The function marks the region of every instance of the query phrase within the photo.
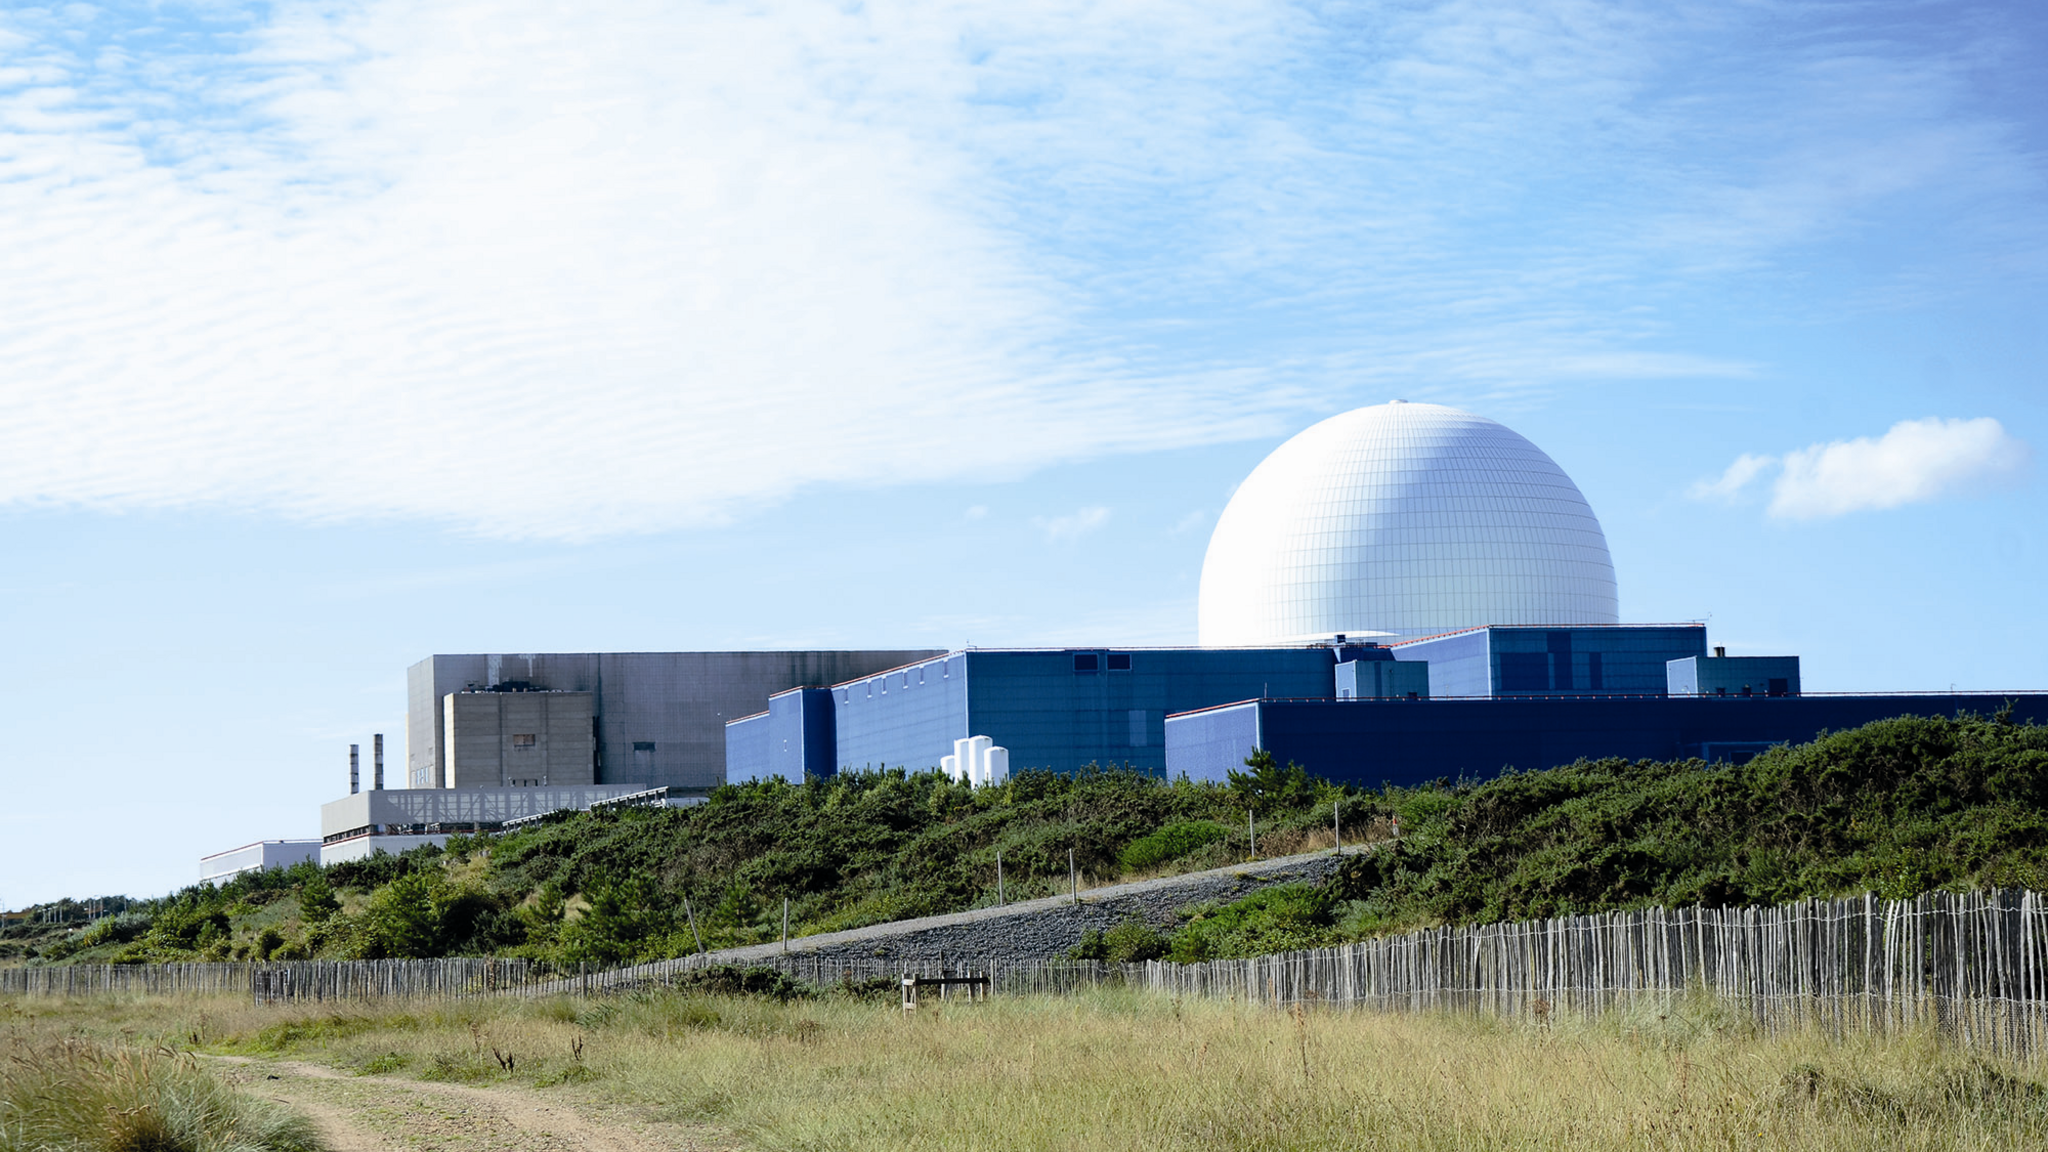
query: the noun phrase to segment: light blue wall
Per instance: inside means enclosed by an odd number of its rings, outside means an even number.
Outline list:
[[[729,722],[725,726],[727,783],[737,783],[766,778],[773,774],[770,761],[770,738],[771,716],[766,712]]]
[[[1447,636],[1393,646],[1399,661],[1426,661],[1429,666],[1429,682],[1433,694],[1439,697],[1491,696],[1494,691],[1488,629],[1480,629]]]
[[[941,757],[951,754],[954,740],[970,735],[967,718],[968,654],[956,653],[832,687],[837,766],[843,771],[902,767],[914,772],[938,767]]]
[[[1243,769],[1245,760],[1260,746],[1260,702],[1254,701],[1226,707],[1216,708],[1173,716],[1165,726],[1166,753],[1171,772],[1177,778],[1183,775],[1195,782],[1224,783],[1230,771]]]

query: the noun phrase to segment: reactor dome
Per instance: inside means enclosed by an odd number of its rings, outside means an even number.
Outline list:
[[[1339,414],[1306,429],[1273,451],[1244,481],[1221,515],[1204,560],[1199,593],[1199,642],[1211,646],[1286,644],[1333,634],[1419,636],[1484,625],[1612,624],[1618,621],[1617,588],[1600,523],[1571,479],[1537,446],[1496,421],[1445,406],[1396,401]]]

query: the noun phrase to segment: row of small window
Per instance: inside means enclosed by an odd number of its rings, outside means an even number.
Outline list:
[[[1074,654],[1073,661],[1073,671],[1078,674],[1094,673],[1102,669],[1103,665],[1098,661],[1106,661],[1106,671],[1131,671],[1131,656],[1127,653],[1110,653],[1100,656],[1094,653]]]
[[[878,684],[882,694],[887,695],[890,676],[900,677],[900,687],[907,689],[912,685],[910,670],[888,674],[866,682],[865,696],[870,699],[874,697]],[[926,669],[932,667],[938,667],[942,679],[950,679],[950,665],[944,661],[933,665],[920,666],[916,670],[916,685],[922,686],[926,681]],[[850,702],[850,689],[840,689],[838,702],[844,704]]]

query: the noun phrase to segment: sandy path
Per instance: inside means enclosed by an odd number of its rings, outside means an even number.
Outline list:
[[[352,1076],[318,1064],[236,1057],[208,1058],[233,1067],[228,1076],[255,1094],[292,1107],[313,1119],[335,1152],[433,1152],[495,1152],[515,1149],[548,1152],[700,1152],[736,1147],[708,1132],[669,1124],[590,1119],[562,1098],[540,1098],[532,1090],[506,1087],[486,1088],[382,1076]]]

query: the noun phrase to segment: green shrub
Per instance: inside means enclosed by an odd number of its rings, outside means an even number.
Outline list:
[[[1228,833],[1215,820],[1177,821],[1132,842],[1121,852],[1119,859],[1125,869],[1135,871],[1147,869],[1182,857],[1222,838]]]
[[[1170,946],[1169,938],[1139,918],[1133,917],[1106,932],[1096,929],[1088,929],[1074,948],[1067,953],[1069,959],[1088,960],[1112,963],[1132,963],[1158,959],[1166,955]]]

